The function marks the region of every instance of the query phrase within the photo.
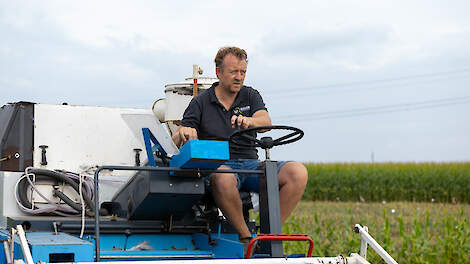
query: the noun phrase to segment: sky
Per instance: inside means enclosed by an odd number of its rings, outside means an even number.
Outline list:
[[[274,124],[298,127],[306,133],[300,142],[274,148],[271,152],[272,159],[311,162],[444,162],[470,161],[470,2],[465,0],[443,1],[366,0],[356,1],[148,1],[0,1],[0,106],[9,102],[28,101],[39,103],[120,107],[151,108],[155,100],[164,97],[164,84],[179,82],[192,75],[192,64],[199,64],[204,70],[204,76],[215,77],[214,57],[219,47],[238,46],[247,50],[249,62],[245,84],[260,91]],[[280,136],[282,132],[271,132],[272,137]]]

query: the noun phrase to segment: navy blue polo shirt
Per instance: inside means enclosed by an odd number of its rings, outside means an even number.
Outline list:
[[[236,129],[232,128],[231,119],[233,115],[240,115],[252,117],[254,113],[260,110],[267,110],[259,92],[251,87],[246,86],[242,86],[232,106],[227,111],[217,98],[215,92],[215,87],[219,84],[216,81],[210,88],[202,92],[197,96],[193,98],[184,113],[181,123],[182,126],[196,128],[199,139],[210,140],[228,140],[230,136]],[[243,147],[237,146],[229,143],[230,159],[257,159],[258,157],[256,148]],[[247,144],[252,143],[242,139],[239,140]],[[256,132],[250,134],[256,138]]]

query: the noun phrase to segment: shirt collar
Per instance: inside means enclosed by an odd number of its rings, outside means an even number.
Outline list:
[[[209,87],[210,95],[210,102],[213,103],[219,103],[219,102],[215,94],[215,87],[220,83],[218,82],[214,82],[210,88]]]
[[[210,102],[212,103],[216,103],[222,106],[222,105],[217,98],[215,92],[215,87],[219,85],[219,82],[214,82],[210,88],[209,87],[210,93]],[[238,105],[241,99],[241,95],[240,95],[242,91],[243,90],[245,89],[245,85],[243,85],[237,95],[234,102],[231,107],[232,108]]]

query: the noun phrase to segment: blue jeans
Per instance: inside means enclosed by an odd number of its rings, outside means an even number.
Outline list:
[[[243,173],[235,173],[237,180],[238,184],[237,188],[240,190],[250,192],[259,192],[259,174]],[[233,170],[258,170],[261,163],[261,161],[253,159],[235,159],[227,161],[222,165],[228,167]],[[279,173],[281,167],[288,161],[277,161],[277,172]],[[211,190],[210,184],[210,180],[211,174],[206,179],[206,187]]]

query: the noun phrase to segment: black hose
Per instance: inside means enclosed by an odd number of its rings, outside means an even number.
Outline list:
[[[43,169],[39,169],[33,168],[28,171],[35,174],[36,180],[50,179],[51,178],[55,179],[58,181],[64,182],[69,185],[79,194],[79,184],[72,179],[61,173],[53,171]],[[18,184],[18,189],[17,191],[19,200],[24,207],[29,208],[33,207],[29,200],[27,196],[27,190],[29,185],[29,181],[25,176]],[[94,205],[89,196],[86,195],[86,188],[82,188],[82,196],[86,204],[91,210],[91,212],[87,212],[87,215],[93,214]],[[59,191],[67,199],[65,199],[59,194],[54,191],[55,194],[61,198],[65,202],[74,209],[80,212],[81,210],[81,205],[77,208],[75,202],[69,199],[66,195]],[[38,209],[36,206],[32,209]]]
[[[54,189],[53,193],[57,196],[67,204],[77,211],[80,212],[81,212],[82,209],[81,204],[78,204],[76,203],[67,196],[64,193],[57,189]]]
[[[83,186],[85,184],[83,180],[82,182],[82,193],[86,194],[91,200],[94,192],[90,189],[89,191],[85,188]],[[77,177],[80,177],[80,175],[76,173],[71,172],[63,170],[56,170],[56,172],[61,173],[66,175],[68,174],[72,174]],[[73,181],[77,182],[78,181],[79,183],[79,180],[73,179]]]
[[[35,209],[40,209],[37,207],[32,205],[27,196],[27,191],[30,185],[28,179],[24,178],[18,183],[18,191],[17,189],[18,198],[21,204],[26,208]],[[35,175],[35,180],[37,181],[50,180],[51,178],[47,176],[41,175]],[[53,212],[44,212],[46,213],[41,213],[38,215],[47,215],[45,216],[51,215],[55,215],[55,213]],[[59,207],[57,210],[62,211]],[[80,211],[75,208],[77,211]]]
[[[72,200],[66,195],[64,193],[57,189],[54,189],[53,193],[66,203],[68,205],[77,211],[80,212],[82,211],[82,205],[78,203],[76,203]],[[89,216],[93,216],[93,213],[90,211],[86,211],[87,215]]]
[[[79,193],[79,184],[78,184],[73,180],[65,175],[61,173],[49,170],[33,168],[28,171],[30,172],[39,175],[49,176],[54,178],[60,181],[62,181],[68,184],[72,187]],[[93,202],[92,201],[89,197],[84,194],[87,192],[82,192],[82,196],[86,204],[90,210],[93,210],[94,206]]]

